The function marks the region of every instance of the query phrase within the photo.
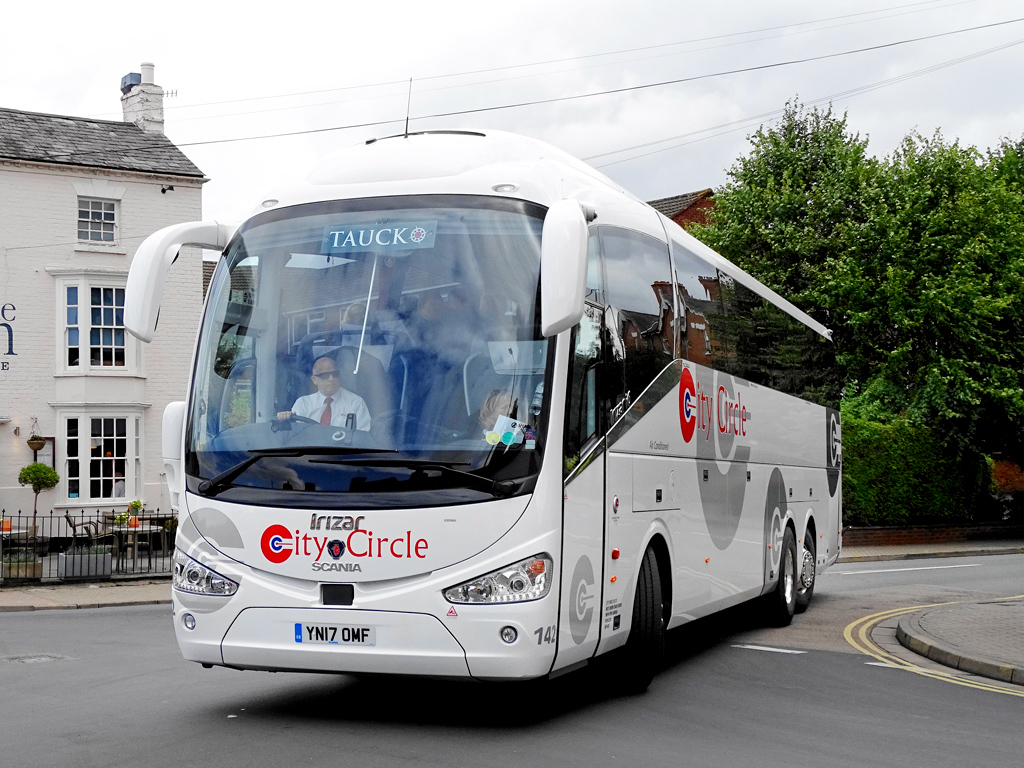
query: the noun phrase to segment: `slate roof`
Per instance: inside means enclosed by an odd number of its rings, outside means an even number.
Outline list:
[[[682,211],[688,208],[703,199],[712,195],[714,191],[709,188],[700,191],[649,201],[649,205],[670,219],[672,219]]]
[[[164,134],[148,134],[132,123],[118,122],[29,112],[0,108],[0,158],[60,164],[203,178],[204,174]]]

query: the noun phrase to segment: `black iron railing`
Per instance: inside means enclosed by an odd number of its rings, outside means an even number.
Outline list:
[[[135,516],[111,511],[53,511],[37,514],[0,510],[0,582],[7,584],[31,581],[92,581],[130,576],[169,574],[173,567],[172,558],[177,522],[175,515],[144,511]]]

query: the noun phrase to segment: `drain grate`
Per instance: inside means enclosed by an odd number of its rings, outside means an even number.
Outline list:
[[[0,661],[11,663],[21,663],[26,664],[50,662],[69,660],[71,657],[54,654],[30,654],[28,655],[20,655],[0,657]]]

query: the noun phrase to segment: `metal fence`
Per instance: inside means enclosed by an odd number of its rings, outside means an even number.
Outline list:
[[[136,516],[114,511],[53,511],[37,514],[0,510],[0,582],[6,585],[35,581],[92,581],[131,576],[169,574],[172,569],[172,558],[177,522],[175,515],[144,511]]]

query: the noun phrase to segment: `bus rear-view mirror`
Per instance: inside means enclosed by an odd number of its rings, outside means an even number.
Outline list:
[[[210,221],[198,221],[173,225],[157,231],[148,237],[139,247],[132,261],[126,287],[124,320],[125,328],[134,336],[144,342],[150,342],[154,336],[168,270],[183,246],[195,246],[222,251],[238,226]]]
[[[551,337],[576,325],[582,317],[584,306],[584,294],[588,236],[585,215],[579,203],[574,200],[565,199],[557,202],[549,208],[543,224],[541,258],[541,330],[544,337]]]

